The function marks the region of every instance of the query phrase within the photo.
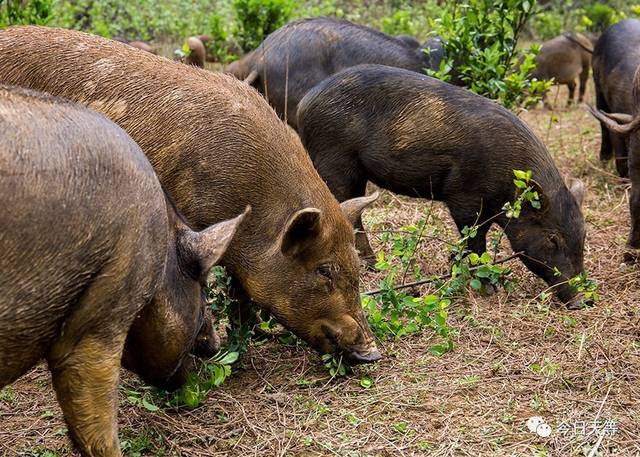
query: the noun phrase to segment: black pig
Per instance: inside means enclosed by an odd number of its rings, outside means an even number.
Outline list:
[[[566,281],[583,271],[584,222],[578,202],[566,186],[544,145],[522,121],[500,105],[466,90],[418,73],[385,66],[365,65],[345,70],[326,79],[307,94],[299,104],[298,121],[300,135],[317,169],[339,201],[364,194],[367,180],[399,194],[444,201],[459,230],[495,216],[494,222],[503,227],[513,247],[527,267],[553,287],[560,299],[572,307],[579,304],[580,299]],[[518,219],[509,219],[500,211],[504,204],[514,199],[513,169],[531,170],[541,199],[542,209],[535,210],[527,206]],[[490,224],[483,224],[469,246],[471,251],[481,253],[486,250],[486,235]],[[357,245],[362,253],[370,254],[371,250],[365,237],[361,236]],[[575,191],[581,190],[581,183],[575,182]]]
[[[629,19],[617,23],[608,28],[598,40],[594,48],[592,60],[593,75],[595,86],[597,109],[602,111],[629,114],[633,113],[632,96],[632,84],[634,73],[640,62],[640,21]],[[623,177],[628,177],[628,140],[616,133],[609,131],[605,124],[601,123],[601,133],[602,137],[600,153],[600,160],[605,163],[614,157],[617,171]]]

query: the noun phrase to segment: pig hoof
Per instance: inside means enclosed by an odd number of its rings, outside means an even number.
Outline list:
[[[376,260],[374,256],[370,256],[368,257],[362,257],[361,260],[361,264],[364,269],[371,271],[377,271],[375,267],[376,263]]]
[[[623,259],[626,265],[632,266],[636,264],[640,265],[640,249],[636,249],[631,247],[626,247],[623,255]]]
[[[491,296],[495,295],[498,291],[497,287],[493,284],[487,283],[488,284],[483,284],[483,289],[482,287],[483,295],[487,296]]]
[[[588,308],[593,307],[595,303],[593,300],[585,299],[580,296],[576,296],[565,304],[565,305],[568,310],[582,310]]]

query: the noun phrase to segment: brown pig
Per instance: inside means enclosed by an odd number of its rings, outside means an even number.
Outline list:
[[[3,209],[0,225],[0,387],[13,382],[44,357],[52,374],[53,384],[72,437],[83,456],[120,456],[116,425],[117,387],[121,362],[159,387],[174,387],[182,383],[199,332],[212,330],[210,324],[203,325],[205,304],[201,292],[208,271],[223,254],[242,216],[195,233],[186,225],[165,196],[152,167],[138,146],[123,130],[103,116],[84,107],[35,92],[0,85],[0,202]]]
[[[188,52],[183,51],[182,49],[176,50],[175,60],[179,61],[186,64],[201,68],[204,68],[207,54],[203,41],[198,37],[190,37],[186,40],[184,47],[188,48]]]
[[[530,76],[539,79],[553,79],[556,84],[567,85],[569,90],[568,105],[572,104],[575,100],[576,78],[580,81],[578,103],[583,101],[591,65],[591,57],[594,50],[590,40],[585,36],[579,33],[566,33],[543,43],[540,51],[536,58],[536,67]],[[545,105],[549,105],[545,97]]]
[[[0,31],[0,81],[43,90],[83,103],[105,114],[127,131],[149,158],[163,186],[175,200],[177,207],[194,228],[202,228],[236,215],[248,205],[252,205],[252,213],[230,245],[221,262],[236,280],[239,298],[250,299],[315,348],[323,352],[339,350],[355,361],[372,361],[380,357],[359,300],[359,263],[352,226],[372,197],[361,197],[338,203],[316,171],[298,136],[284,124],[257,91],[228,75],[204,71],[145,53],[139,53],[124,45],[80,32],[40,27],[16,27]]]

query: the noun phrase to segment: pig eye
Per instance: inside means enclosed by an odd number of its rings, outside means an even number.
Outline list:
[[[558,250],[559,248],[559,240],[557,236],[555,235],[551,235],[548,237],[548,241],[550,245],[554,250]]]
[[[320,275],[324,277],[329,280],[333,280],[333,272],[330,264],[323,264],[317,268],[316,272]]]

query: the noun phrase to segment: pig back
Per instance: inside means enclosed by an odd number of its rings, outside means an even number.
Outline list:
[[[40,27],[15,27],[0,32],[0,82],[19,84],[52,93],[86,105],[104,114],[125,129],[147,155],[165,189],[174,199],[180,211],[194,228],[199,229],[235,216],[251,204],[252,214],[232,243],[225,258],[235,258],[238,244],[247,238],[241,233],[252,232],[251,249],[243,249],[243,256],[257,255],[277,239],[287,219],[296,210],[312,205],[338,218],[339,206],[316,172],[297,135],[282,123],[257,91],[228,75],[204,71],[132,49],[120,43],[73,31]]]
[[[640,63],[640,21],[628,19],[613,25],[606,30],[598,40],[594,48],[592,61],[594,81],[597,89],[601,92],[607,104],[609,111],[616,112],[631,113],[633,109],[630,96],[632,88],[633,77],[636,69]]]
[[[111,309],[80,310],[92,316],[87,328],[99,321],[105,328],[128,325],[141,306],[127,301],[129,291],[133,297],[141,289],[153,292],[164,262],[166,251],[167,224],[162,191],[150,165],[140,150],[124,131],[98,114],[65,101],[30,91],[0,85],[0,206],[4,209],[0,224],[0,364],[0,385],[10,382],[41,358],[59,333],[66,318],[78,311],[74,307],[92,282],[110,266],[116,265],[121,271],[138,271],[131,278],[131,284],[119,284],[104,292],[120,299]]]

